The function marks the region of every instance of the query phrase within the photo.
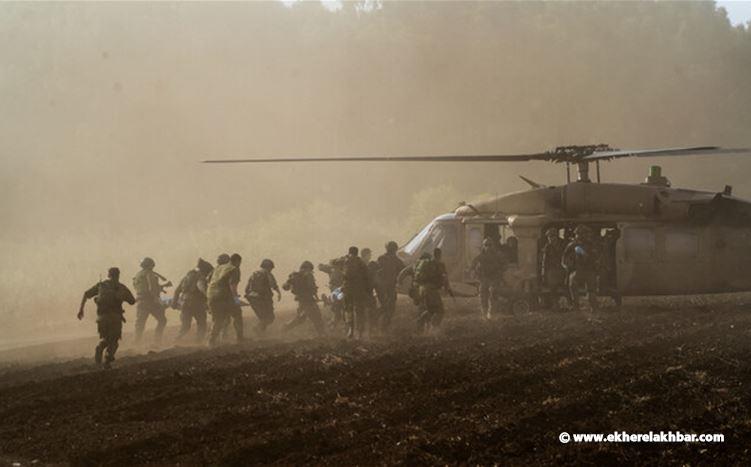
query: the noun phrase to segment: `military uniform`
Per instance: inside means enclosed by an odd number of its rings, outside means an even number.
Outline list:
[[[380,305],[381,311],[381,325],[383,332],[389,328],[395,310],[397,298],[397,279],[401,271],[405,269],[404,262],[394,253],[385,253],[378,258],[378,271],[376,277],[376,291]]]
[[[556,233],[556,237],[548,238],[542,250],[541,259],[541,271],[542,281],[549,294],[546,298],[548,305],[557,308],[558,302],[563,290],[565,290],[566,276],[566,272],[562,265],[563,252],[565,248],[564,241],[558,237]]]
[[[245,296],[259,320],[258,330],[262,332],[275,321],[273,298],[273,291],[279,292],[279,288],[276,280],[272,272],[262,268],[254,272],[249,279],[245,289]]]
[[[418,324],[418,328],[421,332],[427,330],[428,326],[437,326],[441,323],[444,313],[444,308],[441,293],[442,288],[448,289],[448,282],[445,265],[440,261],[430,257],[420,259],[416,264],[414,270],[414,281],[418,288],[418,291],[422,305],[419,309]]]
[[[193,320],[196,320],[197,332],[196,340],[201,341],[205,338],[207,327],[207,312],[208,308],[207,299],[207,281],[206,274],[194,268],[185,275],[175,290],[173,300],[180,310],[181,327],[178,336],[179,340],[189,332]]]
[[[137,312],[135,327],[135,338],[136,342],[140,342],[142,338],[148,316],[153,316],[157,323],[154,336],[156,344],[160,342],[167,322],[165,314],[165,308],[160,299],[161,289],[159,282],[159,277],[153,270],[147,269],[142,269],[137,273],[133,279],[133,283],[136,294],[137,304],[136,302]]]
[[[347,328],[348,336],[353,338],[355,330],[361,338],[366,326],[368,304],[369,296],[372,297],[372,285],[370,281],[370,274],[367,266],[359,256],[348,255],[345,262],[342,289],[344,293],[344,318]]]
[[[499,289],[501,285],[503,272],[505,268],[505,259],[501,252],[496,248],[492,246],[484,246],[481,252],[471,263],[470,270],[474,271],[480,282],[479,293],[480,291],[481,311],[484,316],[489,317],[492,312],[497,311],[498,305],[498,297]]]
[[[308,320],[312,322],[319,336],[324,334],[324,327],[320,310],[317,304],[317,287],[313,273],[312,268],[308,271],[298,271],[291,274],[283,285],[284,290],[288,290],[292,292],[298,304],[297,313],[296,317],[285,325],[285,330],[289,330],[294,328]]]
[[[617,242],[620,237],[620,233],[618,229],[613,229],[608,231],[602,239],[601,254],[601,259],[599,271],[599,289],[601,294],[608,294],[613,300],[617,307],[621,305],[622,299],[617,286],[616,265],[616,246]]]
[[[333,295],[342,287],[344,279],[344,274],[343,269],[345,258],[337,258],[330,260],[328,264],[319,264],[318,269],[329,276],[328,288],[332,295],[331,307],[331,311],[333,315],[332,327],[335,327],[343,321],[343,311],[344,305],[343,301],[334,299]]]
[[[107,279],[93,286],[84,293],[85,301],[94,297],[97,305],[97,327],[100,340],[95,349],[95,360],[97,364],[101,363],[103,354],[106,349],[106,363],[108,364],[114,361],[122,333],[123,316],[124,311],[121,303],[126,302],[131,305],[136,304],[136,299],[128,288],[118,281]],[[79,318],[83,316],[81,311]]]
[[[216,345],[224,328],[232,321],[234,325],[238,341],[243,341],[243,330],[242,311],[233,293],[233,287],[240,282],[240,268],[230,263],[217,266],[212,273],[207,290],[208,305],[213,320],[210,339],[210,345]]]
[[[569,291],[571,302],[575,310],[579,308],[578,293],[579,289],[583,287],[585,289],[591,309],[595,311],[598,307],[597,298],[597,278],[599,263],[599,251],[596,244],[585,237],[578,236],[569,243],[564,251],[563,256],[562,264],[566,269],[568,273]]]

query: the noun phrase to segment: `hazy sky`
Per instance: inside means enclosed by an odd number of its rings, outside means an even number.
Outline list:
[[[751,1],[747,0],[721,0],[716,2],[718,6],[723,8],[727,11],[729,20],[735,25],[747,25],[751,19]]]

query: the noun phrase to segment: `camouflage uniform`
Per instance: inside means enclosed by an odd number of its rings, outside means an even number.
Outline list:
[[[337,289],[341,288],[343,284],[343,270],[345,258],[341,257],[330,260],[328,264],[319,264],[318,269],[329,276],[328,288],[332,295],[331,307],[331,311],[333,315],[332,327],[336,327],[339,323],[343,321],[343,302],[339,300],[334,300],[333,295]]]
[[[275,319],[273,299],[273,291],[280,293],[279,287],[272,271],[262,268],[253,273],[249,279],[245,289],[245,296],[259,320],[258,331],[261,332],[265,331],[267,327],[273,323]]]
[[[137,312],[135,327],[135,339],[137,343],[141,341],[147,320],[149,316],[153,316],[157,322],[157,326],[155,329],[154,338],[156,343],[160,343],[167,320],[165,314],[165,308],[161,302],[161,288],[159,284],[159,277],[153,270],[144,268],[139,271],[133,279],[133,283],[136,294],[137,304],[136,302]]]
[[[348,337],[353,337],[356,330],[360,338],[365,331],[367,316],[368,302],[372,294],[372,285],[370,282],[370,274],[367,266],[356,253],[347,256],[344,266],[343,284],[342,289],[344,293],[344,318],[347,329]]]
[[[319,336],[324,335],[324,327],[319,308],[317,304],[317,287],[313,273],[313,267],[312,263],[308,263],[309,267],[301,267],[300,271],[293,272],[282,286],[284,290],[288,290],[292,292],[298,304],[297,313],[296,317],[285,325],[285,330],[290,330],[308,320],[312,322]]]
[[[441,289],[448,286],[445,265],[440,261],[430,257],[422,258],[416,263],[414,270],[414,281],[418,288],[420,299],[423,305],[420,309],[420,313],[418,317],[418,330],[425,331],[430,325],[437,326],[441,323],[444,313],[444,308],[441,293]]]
[[[401,271],[405,269],[403,261],[397,256],[395,252],[388,252],[378,257],[378,270],[376,278],[376,292],[380,303],[381,311],[381,327],[384,332],[389,328],[395,310],[397,298],[397,279]]]
[[[499,291],[502,281],[502,277],[505,266],[505,260],[501,252],[486,239],[483,243],[483,248],[479,255],[475,257],[470,266],[470,270],[475,273],[480,282],[480,290],[481,311],[484,317],[490,317],[491,313],[497,311],[498,307],[498,297]]]
[[[135,304],[136,300],[128,288],[117,280],[108,279],[93,286],[84,293],[81,311],[83,307],[83,302],[94,297],[97,305],[97,327],[100,340],[95,349],[95,360],[97,364],[101,364],[103,354],[106,349],[106,364],[108,365],[115,360],[115,356],[122,333],[123,316],[124,311],[121,303],[126,302],[131,305]],[[84,316],[82,310],[79,315],[79,319]]]
[[[592,310],[598,309],[597,294],[597,276],[600,257],[600,253],[595,243],[590,240],[590,236],[587,229],[581,229],[578,227],[579,232],[577,232],[575,237],[567,246],[563,254],[562,264],[568,273],[570,299],[574,309],[579,310],[578,292],[581,287],[585,288],[590,306]]]
[[[221,334],[224,329],[231,320],[234,325],[238,341],[243,341],[243,333],[242,310],[237,302],[233,292],[233,287],[240,282],[240,268],[230,263],[217,266],[212,273],[207,290],[208,305],[213,321],[211,332],[210,341],[211,346],[217,345]]]
[[[566,272],[561,264],[565,245],[563,240],[559,238],[557,230],[549,230],[546,233],[546,242],[541,253],[541,269],[542,283],[548,290],[549,295],[546,298],[549,307],[557,308],[559,299],[565,289],[566,277]]]
[[[178,340],[185,336],[189,331],[193,320],[196,320],[197,330],[196,340],[200,342],[205,338],[207,329],[207,312],[208,308],[207,299],[207,289],[208,285],[207,276],[211,271],[205,266],[203,266],[203,271],[197,268],[190,271],[185,275],[175,290],[173,300],[173,306],[180,309],[181,327],[177,338]]]

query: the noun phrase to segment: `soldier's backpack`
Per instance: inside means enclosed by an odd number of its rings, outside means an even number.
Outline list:
[[[269,281],[267,275],[265,271],[260,270],[253,273],[246,288],[246,297],[258,297],[267,296],[269,292]]]
[[[426,259],[421,259],[416,263],[414,281],[418,284],[425,285],[423,284],[428,284],[434,281],[437,269],[437,264],[433,260],[429,258],[424,258]]]
[[[298,271],[291,273],[283,287],[284,290],[290,291],[296,296],[300,295],[304,290],[304,279],[303,274]]]
[[[118,286],[109,280],[99,282],[97,295],[95,301],[99,309],[108,309],[120,307],[121,303],[118,294]]]

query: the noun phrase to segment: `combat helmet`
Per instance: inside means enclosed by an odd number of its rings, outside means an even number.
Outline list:
[[[155,262],[152,258],[148,257],[144,257],[140,264],[141,267],[147,269],[151,269],[155,267]]]
[[[216,262],[217,262],[217,265],[220,265],[229,263],[230,259],[230,257],[228,254],[224,253],[219,255]]]
[[[390,253],[395,253],[398,249],[398,245],[394,240],[387,242],[385,246],[386,251]]]
[[[308,270],[312,271],[314,268],[313,264],[309,261],[305,260],[307,261],[303,261],[300,267],[300,270]]]
[[[260,267],[260,268],[269,270],[274,268],[275,266],[272,260],[268,259],[265,259],[261,262]]]

